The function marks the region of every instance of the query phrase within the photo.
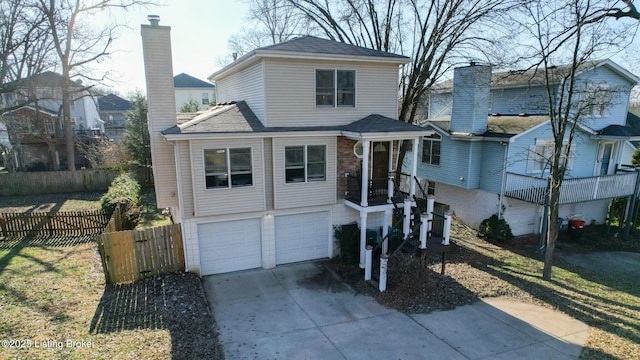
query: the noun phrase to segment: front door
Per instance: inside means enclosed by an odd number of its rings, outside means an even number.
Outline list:
[[[387,179],[389,171],[389,142],[372,142],[372,172],[371,177],[374,179]]]
[[[615,158],[616,142],[600,142],[598,148],[596,163],[596,167],[593,175],[600,176],[612,174],[615,170]]]

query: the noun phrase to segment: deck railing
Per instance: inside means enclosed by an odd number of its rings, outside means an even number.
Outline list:
[[[582,178],[575,178],[565,179],[562,183],[560,197],[560,204],[566,204],[620,197],[630,196],[634,194],[638,174],[634,172]],[[544,204],[547,190],[547,179],[534,177],[511,173],[507,173],[505,192],[505,196],[521,200],[538,204]]]

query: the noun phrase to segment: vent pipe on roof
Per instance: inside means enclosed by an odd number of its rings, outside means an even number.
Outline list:
[[[234,62],[236,59],[237,61],[238,54],[237,52],[233,52],[232,54]]]
[[[159,15],[148,15],[148,17],[147,18],[150,23],[151,26],[157,26],[159,25],[160,17]]]

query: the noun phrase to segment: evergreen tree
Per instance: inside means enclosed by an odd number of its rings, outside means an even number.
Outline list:
[[[143,167],[151,167],[150,137],[147,125],[147,118],[148,106],[146,97],[139,90],[131,96],[129,100],[133,108],[125,113],[126,128],[126,132],[122,142],[125,148],[131,157],[133,164]]]

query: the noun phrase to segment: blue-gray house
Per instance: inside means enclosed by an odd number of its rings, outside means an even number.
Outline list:
[[[510,225],[515,235],[540,232],[552,136],[548,113],[546,88],[542,72],[533,70],[492,73],[489,66],[473,65],[455,69],[453,80],[440,84],[429,94],[429,115],[422,125],[434,131],[433,135],[423,138],[419,147],[418,175],[425,189],[440,201],[448,204],[457,217],[470,226],[477,227],[482,220],[494,214],[501,214]],[[579,92],[586,104],[572,144],[561,194],[560,217],[580,216],[589,223],[602,223],[606,217],[608,204],[612,198],[631,196],[634,192],[637,174],[624,167],[630,160],[629,141],[640,140],[640,133],[626,126],[630,92],[640,79],[608,59],[589,63],[582,66],[577,77]],[[567,67],[558,66],[555,71],[559,74]],[[557,76],[558,86],[563,76]]]

